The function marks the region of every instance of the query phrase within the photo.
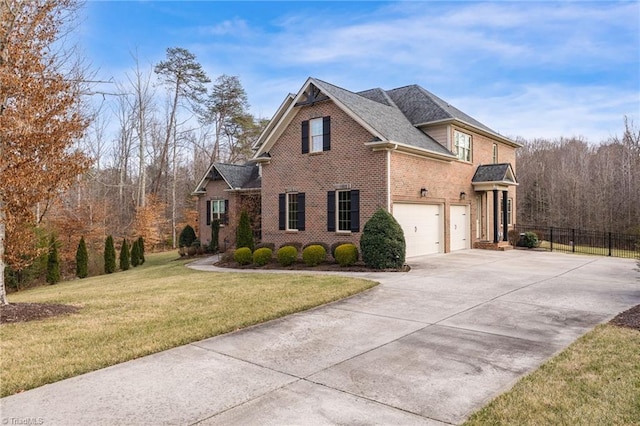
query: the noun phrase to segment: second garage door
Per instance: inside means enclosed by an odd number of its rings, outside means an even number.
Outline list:
[[[401,226],[405,235],[406,247],[406,256],[410,257],[438,253],[443,251],[444,246],[441,240],[443,235],[441,205],[410,204],[394,203],[393,208],[393,215]]]
[[[459,205],[453,205],[450,209],[451,214],[450,221],[450,250],[452,251],[464,249],[469,249],[469,229],[468,210],[467,206]]]

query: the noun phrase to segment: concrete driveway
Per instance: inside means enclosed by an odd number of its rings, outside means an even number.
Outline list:
[[[23,419],[32,419],[30,424],[136,424],[272,425],[293,424],[457,424],[599,323],[640,302],[640,284],[633,260],[516,250],[507,252],[471,250],[408,260],[414,268],[408,273],[354,274],[379,281],[382,285],[349,299],[222,336],[212,338],[35,389],[0,400],[2,424],[26,424]],[[199,262],[197,269],[213,269]]]

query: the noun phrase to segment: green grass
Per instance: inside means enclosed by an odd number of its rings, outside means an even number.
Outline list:
[[[372,287],[376,282],[335,276],[314,276],[298,274],[217,273],[194,271],[184,266],[187,261],[176,261],[176,253],[149,255],[143,266],[124,272],[65,282],[9,295],[9,303],[62,303],[81,307],[79,313],[24,323],[0,325],[0,395],[5,396],[157,352],[266,321],[343,298]]]
[[[508,392],[498,397],[485,407],[470,417],[466,425],[640,425],[640,331],[606,324],[599,326],[575,342],[564,351],[521,380]]]

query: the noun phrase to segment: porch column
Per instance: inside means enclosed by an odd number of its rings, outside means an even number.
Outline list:
[[[502,198],[503,220],[503,241],[508,241],[508,208],[507,210],[508,202],[508,191],[503,189],[502,194]]]
[[[498,236],[499,224],[499,217],[498,202],[499,204],[498,190],[494,188],[493,193],[493,242],[498,244],[499,240]]]

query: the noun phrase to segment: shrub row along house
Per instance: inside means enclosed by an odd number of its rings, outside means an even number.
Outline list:
[[[209,226],[214,219],[221,220],[220,238],[232,244],[240,211],[259,195],[261,241],[273,243],[278,247],[287,242],[359,243],[363,226],[378,208],[391,212],[404,230],[408,257],[477,247],[499,249],[507,245],[507,230],[512,226],[516,200],[515,151],[520,145],[496,132],[416,84],[391,90],[374,89],[355,93],[314,78],[309,78],[297,93],[288,95],[255,145],[255,155],[247,165],[212,164],[193,193],[198,196],[199,236],[203,244],[210,240]]]

